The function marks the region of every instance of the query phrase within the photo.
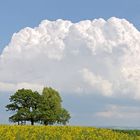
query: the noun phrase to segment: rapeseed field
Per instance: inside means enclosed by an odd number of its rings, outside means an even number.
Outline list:
[[[140,137],[136,135],[130,135],[126,133],[113,131],[114,130],[98,128],[86,127],[67,126],[31,126],[25,125],[21,126],[15,125],[0,125],[0,140],[140,140]]]

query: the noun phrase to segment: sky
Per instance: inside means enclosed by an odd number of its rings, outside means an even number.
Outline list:
[[[81,1],[67,0],[39,0],[21,1],[15,0],[11,1],[5,0],[0,3],[0,15],[1,19],[0,26],[0,90],[0,123],[8,123],[8,118],[10,114],[6,112],[4,107],[8,102],[9,96],[16,91],[16,89],[23,87],[41,91],[44,85],[49,85],[59,90],[63,99],[63,106],[70,111],[72,117],[70,121],[70,125],[99,126],[120,126],[139,127],[140,125],[139,119],[140,115],[140,91],[139,87],[140,81],[140,60],[139,54],[140,52],[140,40],[139,42],[140,34],[140,14],[140,1],[138,0],[108,0],[104,1],[98,0],[85,0]]]

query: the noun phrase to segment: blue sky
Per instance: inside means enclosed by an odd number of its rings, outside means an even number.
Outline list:
[[[13,33],[17,32],[26,27],[31,27],[33,28],[38,26],[42,20],[48,19],[49,20],[55,20],[60,19],[69,20],[74,23],[78,22],[82,20],[91,20],[95,19],[102,18],[106,20],[111,17],[124,18],[134,25],[139,31],[140,27],[140,0],[77,0],[26,0],[22,1],[16,0],[8,1],[10,0],[3,0],[0,4],[0,18],[1,16],[0,25],[0,54],[2,51],[9,43],[13,34]],[[96,94],[77,95],[64,93],[62,94],[64,106],[71,112],[72,116],[70,123],[72,125],[79,125],[102,126],[140,126],[139,120],[140,112],[139,106],[140,106],[139,100],[131,99],[131,94],[129,98],[127,98],[123,95],[115,97],[108,97],[101,94],[95,90],[92,92],[97,92]],[[0,123],[8,123],[8,118],[9,114],[5,110],[4,106],[7,104],[10,93],[6,91],[0,91]],[[86,76],[89,75],[92,77],[97,78],[97,80],[101,79],[100,83],[101,82],[105,82],[108,86],[108,82],[101,78],[92,74],[93,67],[89,65],[93,61],[89,61],[89,63],[85,64],[91,69],[83,69],[82,71]],[[5,82],[13,83],[21,81],[17,79],[14,81],[7,76],[7,80],[1,73],[0,81]],[[94,73],[99,73],[103,75],[106,73],[102,66],[97,66]],[[16,66],[17,62],[13,66],[10,60],[7,64],[11,64],[11,67],[8,67],[10,71],[17,73],[16,77],[18,74],[18,69],[15,68],[16,72],[12,67]],[[93,58],[85,54],[85,57],[79,55],[79,58],[83,59],[83,63],[85,59],[89,60]],[[100,56],[96,58],[97,62],[93,62],[95,67],[98,64],[102,64],[102,62],[98,62]],[[43,71],[31,71],[29,68],[28,72],[38,73]],[[65,62],[74,62],[68,58]],[[54,69],[53,64],[48,62],[51,66],[50,67]],[[63,70],[55,63],[58,67],[58,71]],[[0,65],[0,70],[6,68]],[[22,74],[26,74],[27,71],[23,71]],[[22,65],[26,64],[26,59]],[[103,63],[103,67],[109,64],[105,64]],[[112,72],[115,67],[111,67]],[[6,71],[8,75],[8,70],[5,70]],[[78,62],[82,62],[79,59]],[[66,64],[64,61],[62,64]],[[131,117],[125,117],[129,115]],[[110,119],[111,116],[114,119]],[[40,78],[35,75],[38,79]],[[32,67],[35,69],[37,67]],[[62,80],[64,82],[68,81]],[[130,121],[133,119],[133,122]],[[117,74],[117,72],[113,75]],[[128,92],[132,92],[131,90]]]

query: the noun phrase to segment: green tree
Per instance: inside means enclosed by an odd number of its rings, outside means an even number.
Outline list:
[[[67,110],[66,112],[66,110],[62,108],[61,104],[62,100],[58,92],[58,91],[55,90],[50,87],[46,87],[43,89],[40,107],[40,119],[41,123],[43,123],[45,125],[51,124],[50,125],[57,123],[62,124],[66,124],[66,122],[68,122],[70,118],[70,116],[68,112]]]
[[[66,125],[67,121],[68,123],[70,118],[71,118],[69,113],[66,109],[62,108],[60,112],[60,114],[58,114],[58,116],[57,123],[61,124]]]
[[[8,112],[9,111],[13,111],[14,114],[8,118],[12,122],[18,122],[18,124],[26,123],[26,121],[30,121],[32,126],[33,124],[34,126],[34,122],[39,122],[45,125],[51,125],[56,123],[65,125],[69,120],[70,119],[70,115],[66,109],[62,108],[62,104],[61,106],[62,100],[58,92],[50,87],[45,87],[42,92],[42,94],[40,94],[37,92],[35,91],[34,93],[32,90],[28,89],[19,89],[14,95],[10,96],[10,101],[11,103],[6,106]]]
[[[24,121],[30,121],[33,126],[34,124],[34,122],[38,121],[39,117],[38,119],[38,112],[39,114],[38,108],[39,102],[40,104],[40,99],[41,97],[39,93],[35,91],[34,93],[32,90],[28,89],[19,89],[14,95],[10,96],[10,100],[11,104],[8,104],[6,107],[8,111],[12,111],[16,113],[10,117],[9,118],[10,121],[14,122],[18,122],[18,125],[20,121],[22,123]]]

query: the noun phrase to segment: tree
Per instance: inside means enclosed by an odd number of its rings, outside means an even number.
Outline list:
[[[9,120],[13,122],[18,122],[18,124],[22,123],[20,124],[26,123],[26,121],[30,121],[32,126],[33,124],[34,126],[34,122],[39,122],[42,124],[47,125],[51,125],[56,123],[65,125],[69,120],[70,119],[70,115],[66,109],[62,108],[61,101],[62,103],[62,100],[58,92],[50,87],[45,87],[42,92],[42,94],[40,94],[37,92],[35,91],[34,93],[32,90],[28,89],[19,89],[14,95],[10,96],[10,101],[11,103],[6,106],[8,112],[9,111],[13,111],[15,114],[9,117]]]
[[[45,87],[43,90],[42,95],[42,99],[41,99],[42,101],[40,105],[40,119],[41,123],[42,123],[45,125],[51,124],[50,125],[57,123],[64,124],[66,124],[70,118],[70,116],[66,110],[62,108],[61,104],[62,100],[58,92],[58,91],[55,90],[50,87]]]
[[[6,107],[9,112],[9,110],[15,112],[15,114],[10,117],[9,120],[13,122],[18,122],[18,125],[20,121],[21,123],[24,121],[30,121],[33,126],[34,124],[34,122],[38,121],[38,107],[37,107],[40,101],[40,97],[41,97],[39,93],[35,91],[34,93],[32,90],[28,89],[22,89],[18,90],[15,94],[10,97],[10,100],[11,104],[8,104]]]
[[[57,123],[61,124],[66,125],[66,124],[69,120],[71,118],[70,115],[66,109],[62,108],[60,114],[59,113]]]

